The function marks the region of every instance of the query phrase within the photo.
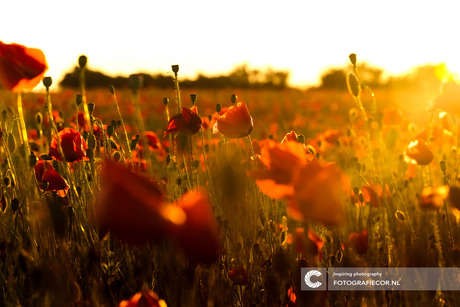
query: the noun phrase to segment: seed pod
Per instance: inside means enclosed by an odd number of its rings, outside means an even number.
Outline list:
[[[136,138],[131,141],[131,145],[130,146],[131,150],[134,150],[136,147],[139,141],[140,137],[141,136],[137,135],[134,137]]]
[[[237,95],[233,94],[232,93],[231,100],[232,104],[235,104],[237,100]]]
[[[190,97],[192,104],[193,105],[195,105],[195,103],[197,99],[197,95],[195,94],[191,94]]]
[[[35,166],[38,161],[38,159],[33,152],[32,152],[29,157],[29,165],[32,169]]]
[[[355,53],[351,53],[349,56],[350,61],[354,66],[356,65],[357,57]]]
[[[76,105],[79,106],[81,105],[82,101],[82,95],[76,95]]]
[[[39,112],[37,112],[35,118],[38,125],[42,125],[41,124],[43,120],[43,115]]]
[[[88,106],[88,110],[90,114],[93,114],[95,106],[95,104],[93,103],[89,103]]]
[[[115,93],[115,89],[113,85],[110,85],[109,88],[109,90],[113,96]]]
[[[177,74],[179,70],[179,65],[175,64],[177,65],[172,65],[171,67],[173,72],[177,75]]]
[[[108,125],[110,126],[107,126],[107,134],[110,138],[112,136],[114,131],[114,127],[112,125]]]
[[[42,82],[43,82],[43,84],[48,90],[49,88],[52,84],[52,78],[48,76],[49,77],[45,77]]]
[[[78,60],[78,61],[80,68],[85,68],[87,64],[87,57],[85,55],[81,55]]]

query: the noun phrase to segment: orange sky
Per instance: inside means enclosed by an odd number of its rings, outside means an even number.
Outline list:
[[[318,83],[320,74],[330,65],[341,66],[348,63],[348,53],[358,53],[358,60],[365,60],[392,73],[401,73],[416,65],[445,62],[453,72],[460,72],[460,45],[457,41],[460,28],[460,20],[457,16],[460,6],[453,1],[340,1],[222,1],[145,1],[88,1],[38,1],[25,1],[9,1],[1,4],[0,39],[6,43],[14,42],[42,49],[46,54],[50,68],[48,74],[57,80],[74,66],[80,53],[88,55],[90,68],[103,70],[112,74],[128,74],[138,72],[169,73],[171,64],[179,64],[182,76],[192,77],[198,72],[214,74],[230,71],[235,65],[247,62],[252,67],[262,68],[268,65],[276,69],[290,70],[292,85],[303,86]]]

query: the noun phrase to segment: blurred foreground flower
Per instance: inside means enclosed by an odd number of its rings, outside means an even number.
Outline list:
[[[243,286],[241,285],[246,285],[248,282],[249,277],[247,271],[243,268],[245,267],[238,267],[228,272],[228,275],[233,284],[234,285],[238,285]]]
[[[33,48],[28,48],[18,44],[5,44],[0,41],[0,82],[5,88],[14,92],[20,92],[25,89],[33,89],[41,80],[48,67],[44,54],[41,50]]]
[[[367,229],[364,229],[364,230],[358,233],[354,232],[349,234],[348,241],[349,247],[356,251],[359,254],[363,254],[367,252],[368,248],[368,234]]]
[[[157,294],[152,291],[147,290],[143,290],[142,292],[137,293],[129,300],[125,300],[121,302],[118,306],[119,307],[167,307],[167,305],[165,301],[159,298]]]
[[[217,223],[213,216],[209,200],[203,191],[197,190],[187,192],[182,198],[177,201],[177,206],[185,212],[186,216],[186,221],[181,230],[179,237],[179,243],[190,261],[194,263],[212,263],[218,260],[219,252],[221,245],[219,236]]]
[[[435,210],[439,209],[443,205],[447,198],[449,193],[449,186],[442,186],[435,188],[428,186],[423,188],[421,198],[419,203],[420,209]]]
[[[405,153],[406,156],[411,159],[416,161],[417,164],[422,165],[428,165],[433,159],[433,155],[432,151],[431,151],[423,140],[416,140],[412,142],[411,142],[408,147]]]
[[[70,128],[65,128],[59,132],[56,136],[55,134],[50,145],[49,155],[59,161],[63,160],[59,151],[58,144],[58,136],[59,134],[60,139],[60,143],[66,162],[72,162],[79,161],[84,158],[87,147],[86,143],[79,132],[74,129]]]
[[[225,113],[221,113],[214,126],[214,133],[222,133],[225,137],[230,138],[240,138],[248,136],[252,132],[253,126],[253,120],[250,114],[246,104],[243,102],[238,102],[236,105],[229,107]]]
[[[349,179],[336,164],[330,163],[325,163],[318,160],[307,161],[305,150],[302,144],[290,141],[281,144],[271,141],[263,143],[260,156],[264,169],[252,171],[250,174],[255,180],[262,192],[275,199],[285,197],[288,201],[288,212],[294,219],[310,219],[326,225],[333,225],[342,221],[344,214],[344,203],[349,187]]]
[[[163,136],[165,136],[171,133],[184,132],[184,133],[192,135],[196,133],[200,130],[202,122],[200,117],[198,115],[196,106],[191,108],[181,108],[181,114],[178,114],[172,117],[169,122]]]
[[[291,216],[299,218],[310,219],[328,226],[339,224],[343,220],[345,213],[344,206],[347,193],[350,184],[348,178],[336,164],[330,163],[324,163],[318,160],[313,160],[304,166],[296,171],[293,177],[294,196],[288,197],[288,212]]]
[[[294,195],[294,188],[292,184],[293,175],[300,166],[306,165],[307,161],[303,145],[294,141],[287,141],[281,144],[271,140],[264,142],[258,142],[261,146],[260,153],[260,160],[265,168],[258,170],[254,170],[249,174],[256,179],[256,182],[262,192],[268,195],[269,197],[277,199]]]
[[[101,181],[102,183],[101,194],[96,204],[96,218],[102,237],[108,230],[121,239],[134,244],[141,244],[147,242],[155,242],[169,235],[179,226],[184,223],[186,217],[182,210],[172,206],[165,206],[163,203],[163,194],[158,184],[141,175],[133,172],[123,166],[113,162],[107,161],[103,168]]]
[[[101,181],[102,183],[101,194],[96,203],[96,220],[102,237],[109,231],[114,235],[127,242],[139,245],[149,242],[157,242],[163,239],[172,238],[176,240],[189,260],[194,264],[199,263],[208,264],[217,261],[221,245],[217,223],[214,218],[208,198],[204,192],[199,190],[189,191],[173,204],[164,203],[163,194],[158,184],[122,165],[107,160],[103,168]]]

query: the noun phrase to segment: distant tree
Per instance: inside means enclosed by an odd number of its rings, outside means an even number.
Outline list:
[[[325,72],[321,77],[321,88],[332,89],[347,90],[346,79],[347,73],[352,70],[348,68],[332,68]],[[371,87],[371,88],[375,88],[383,86],[382,76],[383,70],[379,68],[373,67],[366,63],[359,63],[358,66],[358,71],[360,75],[362,82]]]
[[[325,73],[321,76],[321,88],[330,89],[334,89],[345,90],[347,89],[346,80],[346,74],[344,70],[343,69],[339,69],[333,68],[335,69],[331,69]]]

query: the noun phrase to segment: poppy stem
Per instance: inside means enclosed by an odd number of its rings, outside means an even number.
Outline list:
[[[178,77],[178,73],[176,72],[174,72],[175,78],[174,76],[174,81],[176,92],[176,98],[178,110],[178,114],[181,114],[181,106],[180,93]]]
[[[201,139],[203,155],[203,159],[204,161],[206,174],[208,182],[214,202],[218,215],[221,216],[221,212],[217,199],[213,184],[213,180],[212,180],[207,161],[205,145],[204,144],[204,135],[203,128],[202,126],[200,127],[201,133]]]
[[[252,155],[254,162],[256,168],[258,168],[258,164],[256,158],[254,149],[252,144],[252,140],[249,134],[247,137],[247,139],[248,139],[251,150]]]
[[[86,97],[86,91],[85,78],[85,74],[86,66],[80,68],[79,81],[80,79],[81,94],[84,111],[84,114],[86,123],[91,123],[91,120]],[[89,128],[92,133],[93,128],[92,126],[92,124]],[[78,121],[78,116],[77,119]]]
[[[111,87],[111,91],[113,99],[117,108],[117,111],[121,122],[121,126],[122,126],[125,138],[126,145],[128,154],[128,158],[130,162],[132,159],[132,155],[131,151],[129,138],[127,132],[124,122],[119,106],[118,101],[116,96],[114,87],[112,85]],[[125,157],[126,160],[126,152],[124,151],[122,146],[120,144],[120,146]]]
[[[18,92],[20,93],[17,93],[17,103],[19,119],[20,129],[21,129],[20,133],[21,139],[21,143],[28,148],[28,138],[27,131],[24,119],[23,109],[22,100],[22,92]]]

